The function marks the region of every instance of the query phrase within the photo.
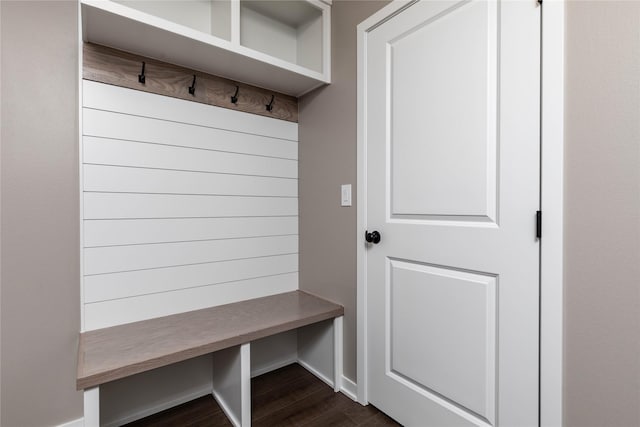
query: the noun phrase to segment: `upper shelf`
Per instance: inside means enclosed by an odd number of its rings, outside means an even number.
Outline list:
[[[270,0],[157,0],[82,0],[82,40],[123,50],[295,96],[299,96],[330,81],[330,5],[317,0],[274,1]]]

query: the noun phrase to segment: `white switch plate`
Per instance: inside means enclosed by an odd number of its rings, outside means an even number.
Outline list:
[[[352,197],[351,184],[341,185],[341,206],[352,206]]]

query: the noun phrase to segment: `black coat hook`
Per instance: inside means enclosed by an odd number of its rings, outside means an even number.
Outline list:
[[[235,94],[231,97],[231,101],[233,104],[237,104],[238,100],[239,86],[236,86]]]
[[[145,63],[143,60],[142,65],[142,67],[141,74],[138,75],[138,79],[139,83],[144,84],[146,79],[145,76]]]
[[[274,96],[273,94],[270,103],[265,105],[266,106],[266,110],[270,112],[273,110]]]
[[[195,96],[195,91],[196,75],[193,75],[193,79],[192,84],[188,89],[188,90],[190,94]]]

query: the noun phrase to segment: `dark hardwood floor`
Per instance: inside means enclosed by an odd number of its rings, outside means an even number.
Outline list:
[[[336,393],[328,386],[299,365],[294,364],[252,379],[252,427],[295,426],[323,427],[330,426],[400,426],[397,423],[371,405],[365,407],[351,400],[341,393]],[[212,396],[206,396],[129,424],[128,427],[169,426],[199,427],[212,426],[232,426]]]

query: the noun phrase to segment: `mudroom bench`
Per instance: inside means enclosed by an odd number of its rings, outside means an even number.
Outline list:
[[[251,424],[250,363],[250,346],[252,341],[333,318],[334,382],[335,391],[339,390],[342,371],[342,322],[344,311],[342,306],[301,291],[293,291],[204,309],[177,314],[80,333],[78,352],[77,389],[84,390],[84,418],[86,426],[99,426],[99,388],[101,384],[210,353],[213,358],[213,388],[212,393],[234,425],[245,427]]]

